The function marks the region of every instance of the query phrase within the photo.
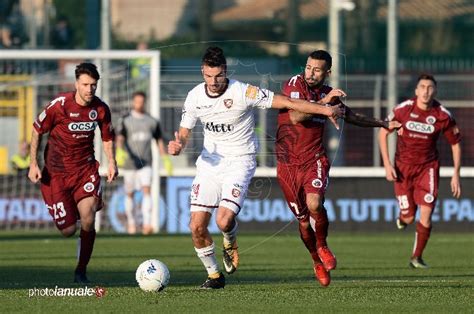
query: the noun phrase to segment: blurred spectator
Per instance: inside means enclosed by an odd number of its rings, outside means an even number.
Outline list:
[[[149,87],[150,65],[150,58],[134,58],[130,60],[130,74],[134,88],[138,90],[142,90],[149,93]],[[144,51],[148,50],[148,44],[143,41],[139,41],[136,48],[139,51]]]
[[[4,10],[9,10],[6,14],[2,14],[2,21],[0,21],[0,44],[2,48],[21,48],[26,41],[28,40],[25,29],[25,20],[20,8],[18,0],[16,0],[4,5]]]
[[[61,15],[57,20],[57,21],[51,32],[51,42],[53,47],[57,49],[74,49],[74,32],[67,18]]]
[[[150,66],[150,62],[149,58],[135,58],[130,61],[131,69],[131,78],[134,79],[145,79],[149,77]],[[148,44],[143,41],[139,41],[136,48],[139,51],[144,51],[148,50]]]
[[[19,152],[11,157],[11,161],[12,167],[15,171],[17,175],[22,176],[27,176],[29,169],[30,160],[29,149],[29,144],[25,141],[21,141],[19,147]]]

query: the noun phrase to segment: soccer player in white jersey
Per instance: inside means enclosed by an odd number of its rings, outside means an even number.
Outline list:
[[[167,153],[178,156],[185,146],[198,119],[202,123],[204,131],[204,148],[196,163],[197,172],[191,188],[190,206],[191,214],[190,227],[195,251],[207,270],[208,278],[200,287],[206,289],[216,289],[225,287],[225,276],[220,272],[215,253],[215,246],[207,228],[214,210],[217,209],[216,222],[223,235],[223,261],[225,270],[229,275],[238,268],[239,258],[236,239],[237,227],[236,216],[239,212],[244,201],[249,183],[255,172],[256,166],[257,138],[254,131],[255,123],[252,107],[281,109],[286,108],[312,114],[321,114],[330,117],[337,127],[335,120],[344,114],[343,109],[337,106],[323,106],[335,97],[346,96],[342,90],[334,89],[323,99],[316,103],[312,103],[275,94],[268,90],[227,78],[225,57],[220,47],[209,47],[203,56],[201,68],[204,81],[189,92],[185,101],[179,131],[175,133],[175,140],[169,142]]]

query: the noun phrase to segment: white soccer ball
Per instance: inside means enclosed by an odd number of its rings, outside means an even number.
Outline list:
[[[168,285],[170,277],[169,271],[166,265],[160,261],[155,259],[150,259],[140,264],[136,271],[136,280],[142,290],[149,292],[157,292],[161,291]]]

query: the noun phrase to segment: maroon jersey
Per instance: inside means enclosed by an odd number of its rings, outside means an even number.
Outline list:
[[[325,154],[323,143],[324,128],[326,120],[326,116],[320,115],[314,115],[311,119],[295,124],[290,121],[289,109],[281,109],[278,115],[278,124],[275,148],[278,162],[288,164],[301,165],[318,156]],[[315,102],[326,96],[332,89],[330,86],[324,85],[319,89],[310,87],[305,81],[303,74],[299,74],[289,79],[284,85],[282,89],[282,94],[288,97],[298,99],[304,99],[311,102]],[[339,100],[332,105],[341,104]]]
[[[416,106],[417,98],[415,97],[399,104],[388,117],[389,121],[394,120],[398,121],[402,124],[402,128],[398,132],[397,146],[395,158],[400,162],[414,164],[423,164],[434,160],[438,160],[438,153],[436,144],[440,134],[443,133],[446,138],[451,145],[458,143],[461,139],[461,135],[454,119],[448,110],[435,100],[431,108],[425,111]]]
[[[73,173],[84,167],[95,163],[94,150],[94,132],[97,125],[101,132],[102,141],[108,141],[113,140],[115,135],[111,121],[111,114],[108,106],[96,96],[88,106],[82,106],[76,103],[75,98],[75,91],[58,95],[54,100],[52,100],[38,116],[34,123],[34,127],[39,134],[44,134],[49,132],[48,142],[45,151],[45,165],[49,172],[53,174],[62,173]]]

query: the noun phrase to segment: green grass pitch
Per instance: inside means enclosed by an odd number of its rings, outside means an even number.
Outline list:
[[[194,252],[190,236],[125,236],[99,233],[89,270],[90,279],[107,290],[105,297],[28,297],[28,288],[79,287],[71,283],[75,264],[76,239],[63,239],[58,234],[0,232],[0,296],[1,312],[117,312],[146,312],[243,313],[278,312],[282,313],[357,312],[378,313],[383,312],[472,313],[474,308],[474,234],[441,234],[434,231],[424,257],[431,267],[427,270],[414,270],[407,267],[414,236],[412,229],[399,233],[361,234],[331,233],[328,241],[338,260],[338,268],[332,272],[332,284],[324,289],[314,279],[311,260],[296,231],[275,236],[239,234],[241,265],[236,273],[227,277],[227,286],[224,290],[204,291],[196,289],[206,278],[204,270]],[[169,267],[171,275],[170,285],[161,293],[146,293],[139,289],[134,278],[136,267],[143,261],[150,258],[160,259]],[[215,236],[216,243],[221,243],[221,236]]]

